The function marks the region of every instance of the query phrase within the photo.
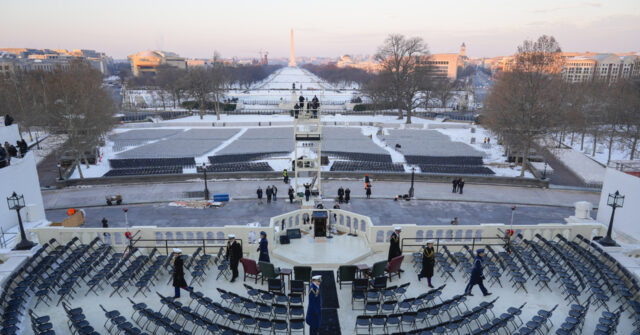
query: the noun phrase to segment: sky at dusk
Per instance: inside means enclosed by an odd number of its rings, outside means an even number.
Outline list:
[[[225,57],[257,57],[259,50],[267,50],[271,57],[286,57],[289,53],[289,29],[295,29],[296,56],[337,56],[345,54],[372,54],[390,32],[421,37],[427,42],[432,53],[457,52],[461,43],[466,42],[468,56],[494,56],[512,54],[524,39],[534,39],[543,34],[554,35],[565,51],[618,52],[640,51],[640,0],[574,1],[555,0],[519,1],[474,1],[470,0],[446,1],[393,1],[327,0],[319,1],[239,0],[231,1],[69,0],[2,0],[0,15],[0,47],[62,48],[67,49],[85,48],[103,51],[115,58],[122,58],[143,49],[159,49],[176,52],[182,56],[197,58],[211,57],[215,49]]]

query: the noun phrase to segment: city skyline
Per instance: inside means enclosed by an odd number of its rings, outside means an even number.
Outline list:
[[[500,1],[482,2],[463,1],[455,4],[425,4],[419,1],[404,1],[399,4],[376,1],[351,1],[347,3],[329,1],[301,5],[294,1],[260,2],[251,0],[243,3],[187,1],[177,8],[169,1],[143,1],[128,3],[120,0],[103,3],[68,0],[64,5],[38,0],[6,2],[0,18],[0,30],[12,33],[0,35],[0,47],[15,47],[75,49],[79,48],[103,51],[117,59],[121,59],[140,50],[153,49],[172,51],[189,58],[210,58],[216,49],[224,57],[257,57],[260,50],[267,50],[271,58],[286,58],[289,53],[290,28],[295,30],[296,57],[334,57],[346,54],[373,54],[389,33],[397,33],[421,37],[427,42],[432,53],[457,53],[462,42],[466,42],[468,55],[472,57],[490,57],[513,54],[524,39],[534,39],[543,34],[555,36],[565,51],[589,52],[637,52],[640,48],[640,2],[624,0],[601,2],[565,1],[560,4],[551,0],[527,4]],[[177,15],[179,10],[186,14]]]

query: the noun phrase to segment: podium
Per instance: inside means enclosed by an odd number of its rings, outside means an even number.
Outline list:
[[[327,231],[328,211],[313,211],[312,216],[312,222],[314,229],[314,237],[327,237]]]

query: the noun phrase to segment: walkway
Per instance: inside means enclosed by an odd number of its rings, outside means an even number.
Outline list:
[[[451,184],[437,183],[415,183],[415,199],[426,200],[491,203],[504,204],[572,207],[576,201],[588,201],[597,206],[600,193],[569,190],[472,184],[466,183],[463,194],[451,193]],[[82,186],[43,191],[45,209],[63,209],[75,207],[105,206],[105,195],[122,194],[125,204],[154,203],[161,203],[185,198],[184,192],[203,191],[204,187],[202,178],[188,182],[153,184],[138,184],[91,186]],[[255,199],[257,186],[261,186],[264,190],[269,185],[276,185],[279,189],[279,197],[285,198],[288,186],[279,180],[270,180],[208,181],[210,193],[229,193],[233,199]],[[365,198],[363,181],[349,180],[330,180],[323,183],[325,199],[329,200],[336,197],[339,186],[351,188],[351,198]],[[372,180],[373,199],[390,199],[399,194],[407,194],[411,182],[378,182]]]

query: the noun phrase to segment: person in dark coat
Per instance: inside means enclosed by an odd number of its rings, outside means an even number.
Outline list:
[[[235,282],[235,281],[238,276],[238,266],[239,262],[242,257],[242,246],[236,240],[234,234],[229,234],[229,240],[227,244],[227,250],[226,257],[229,261],[232,272],[232,276],[231,283]]]
[[[366,189],[366,195],[367,199],[370,199],[372,191],[371,188],[371,184],[367,184]]]
[[[6,114],[4,118],[4,122],[5,126],[9,126],[13,124],[14,120],[13,117],[12,117],[8,114]]]
[[[344,192],[345,192],[344,194],[345,198],[344,196],[345,203],[347,203],[348,204],[350,200],[350,194],[351,192],[349,188],[346,188]]]
[[[270,261],[269,253],[268,248],[268,241],[266,236],[266,232],[262,231],[261,230],[260,235],[259,247],[257,251],[259,252],[259,261],[269,263]]]
[[[370,183],[370,179],[367,173],[365,176],[365,184],[369,184]]]
[[[182,252],[180,249],[174,248],[173,251],[175,259],[174,261],[173,280],[173,286],[175,290],[174,298],[180,298],[180,289],[184,289],[189,291],[193,290],[193,287],[188,287],[184,277],[184,261],[182,257]]]
[[[339,203],[343,203],[344,199],[344,189],[340,186],[337,193],[338,195],[338,201]]]
[[[433,240],[427,241],[427,246],[423,249],[422,254],[422,270],[418,275],[418,279],[427,278],[428,287],[433,288],[431,281],[434,274],[435,256],[435,251],[433,247]]]
[[[26,154],[28,150],[28,145],[27,147],[26,140],[25,142],[23,138],[22,140],[18,140],[16,143],[19,149],[20,155],[20,157],[24,157]]]
[[[259,202],[259,204],[262,204],[263,191],[260,186],[259,186],[257,190],[257,195]]]
[[[304,192],[306,201],[309,201],[311,193],[310,188],[311,185],[309,183],[305,183],[307,184],[304,184],[305,190]]]
[[[452,192],[452,193],[456,193],[457,191],[458,183],[458,179],[456,178],[454,178],[452,182],[452,187],[453,185]]]
[[[403,254],[400,248],[400,241],[399,236],[401,232],[401,228],[400,226],[396,226],[390,238],[390,245],[388,255],[388,262],[389,262],[394,258]]]
[[[297,119],[299,115],[300,106],[299,106],[297,102],[294,106],[294,118],[296,118]]]
[[[288,195],[289,197],[290,203],[293,203],[293,201],[295,193],[294,189],[290,186],[288,191]]]
[[[103,229],[104,228],[109,228],[108,221],[106,218],[107,217],[103,217],[101,221]]]
[[[304,106],[305,98],[301,95],[299,98],[299,102],[300,108],[304,108]]]
[[[9,164],[8,163],[7,155],[5,150],[0,144],[0,168],[4,167]]]
[[[272,185],[272,189],[273,199],[275,201],[277,201],[277,194],[278,190],[276,186],[274,185]]]
[[[272,186],[268,186],[266,190],[267,202],[267,203],[271,203],[272,195],[273,195],[273,191],[271,187]]]
[[[10,157],[18,157],[18,151],[17,149],[14,145],[8,144],[8,150],[7,150]]]
[[[458,183],[458,187],[460,195],[461,194],[463,194],[463,188],[465,184],[464,179],[460,179]]]
[[[319,333],[319,329],[321,325],[321,315],[322,303],[320,291],[322,276],[318,275],[312,277],[310,288],[309,287],[308,306],[306,316],[306,322],[310,328],[310,335],[316,335]]]
[[[483,265],[484,249],[477,249],[477,255],[475,258],[474,263],[471,274],[470,280],[465,290],[465,295],[474,296],[471,292],[474,285],[479,285],[482,292],[484,296],[488,296],[493,293],[489,293],[483,284],[484,277],[483,272]]]

